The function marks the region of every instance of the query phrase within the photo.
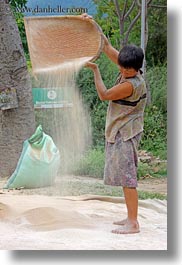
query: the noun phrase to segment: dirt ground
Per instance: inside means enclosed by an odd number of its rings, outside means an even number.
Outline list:
[[[138,185],[139,185],[138,190],[140,190],[150,192],[159,193],[165,195],[167,195],[167,179],[166,177],[164,178],[148,178],[141,180],[139,180]]]
[[[40,188],[34,189],[27,189],[13,190],[13,194],[31,194],[48,195],[73,196],[86,194],[107,195],[113,195],[113,190],[118,190],[118,197],[119,195],[119,191],[122,190],[120,187],[114,187],[103,185],[103,180],[101,179],[91,177],[87,176],[80,176],[66,175],[68,176],[59,177],[56,181],[55,185],[51,187]],[[138,190],[141,191],[160,194],[163,195],[167,195],[167,178],[156,178],[146,177],[138,181]],[[4,192],[3,187],[7,180],[2,178],[0,181],[0,192],[2,193]]]
[[[143,191],[151,192],[153,193],[157,193],[165,195],[167,194],[167,179],[166,177],[162,178],[153,178],[149,176],[139,180],[138,183],[138,190]],[[98,179],[96,178],[85,176],[67,176],[67,181],[74,182],[82,182],[82,181],[90,183],[98,183],[103,184],[103,180]]]
[[[113,187],[103,185],[103,180],[91,177],[85,176],[75,176],[70,175],[58,178],[54,186],[50,187],[41,188],[35,189],[27,189],[13,190],[13,194],[29,194],[50,195],[54,195],[67,196],[89,194],[105,195],[109,195],[112,193],[112,189],[121,190],[121,187],[117,187],[111,188]],[[138,181],[138,190],[141,191],[160,194],[163,195],[167,195],[167,178],[155,178],[147,177]],[[0,193],[4,193],[3,187],[7,180],[2,178],[0,181]]]

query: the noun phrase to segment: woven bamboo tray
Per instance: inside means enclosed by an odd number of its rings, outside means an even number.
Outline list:
[[[90,61],[94,61],[97,57],[98,58],[102,50],[103,44],[103,40],[101,35],[101,31],[99,27],[93,20],[89,19],[84,19],[79,16],[48,16],[44,17],[25,17],[24,21],[26,33],[32,66],[34,72],[38,71],[41,68],[53,67],[58,65],[64,62],[78,58],[85,57],[90,57]]]

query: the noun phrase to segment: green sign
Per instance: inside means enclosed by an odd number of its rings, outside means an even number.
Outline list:
[[[71,107],[73,106],[72,102],[68,99],[65,100],[63,92],[63,89],[55,88],[33,88],[32,90],[34,107],[35,109],[39,109],[56,108],[60,108]]]

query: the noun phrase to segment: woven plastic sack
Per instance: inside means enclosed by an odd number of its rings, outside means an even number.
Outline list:
[[[49,186],[53,184],[59,168],[60,164],[60,155],[59,151],[53,141],[51,137],[43,132],[41,124],[39,125],[36,130],[34,134],[27,140],[23,144],[23,149],[15,171],[9,179],[7,183],[4,187],[5,189],[18,188],[36,188],[40,187]]]

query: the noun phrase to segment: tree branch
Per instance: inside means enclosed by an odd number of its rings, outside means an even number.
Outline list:
[[[147,3],[147,7],[148,7],[153,0],[148,0]]]
[[[132,4],[127,13],[125,14],[124,19],[125,19],[129,16],[133,9],[136,3],[136,0],[134,0],[132,3]]]
[[[123,11],[123,21],[125,16],[127,4],[127,0],[125,0]]]
[[[141,10],[139,10],[138,14],[137,14],[131,23],[125,35],[124,42],[125,43],[129,42],[128,41],[129,34],[135,24],[140,17],[141,15]]]
[[[118,0],[114,0],[114,5],[115,3],[116,10],[119,20],[121,20],[121,14],[119,5]]]
[[[151,5],[153,4],[150,5],[149,3],[148,7],[159,8],[167,8],[167,6],[157,5]]]
[[[140,0],[136,0],[136,5],[137,3],[138,7],[142,7],[141,6]]]

